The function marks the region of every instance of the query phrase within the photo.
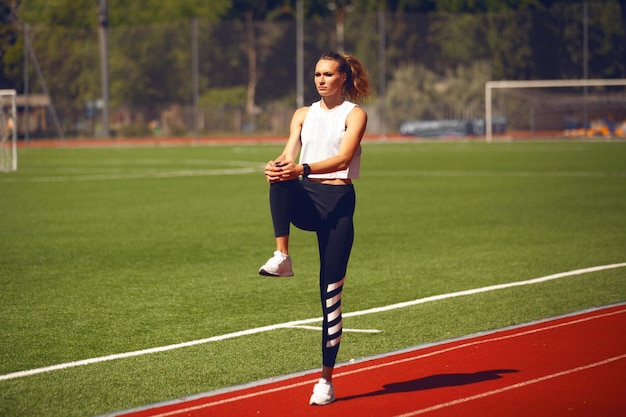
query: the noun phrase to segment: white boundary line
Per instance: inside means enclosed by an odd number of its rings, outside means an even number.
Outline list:
[[[147,349],[104,356],[22,371],[0,375],[0,381],[26,377],[38,374],[109,361],[157,353],[214,342],[286,328],[314,323],[322,321],[322,317],[318,317],[264,326],[192,341]],[[428,297],[401,303],[343,314],[344,318],[379,313],[440,300],[476,294],[519,286],[530,285],[557,279],[622,267],[626,267],[626,263],[613,264],[580,269],[546,276],[534,279],[490,286]]]
[[[342,332],[365,333],[380,333],[383,331],[376,329],[354,329],[344,328],[343,327]],[[322,327],[311,326],[301,325],[293,325],[295,326],[290,326],[287,328],[299,329],[312,330],[319,331],[323,331]]]
[[[395,309],[402,308],[419,304],[451,298],[503,289],[540,283],[556,279],[573,276],[615,268],[626,267],[626,263],[613,264],[587,268],[560,273],[529,280],[496,285],[446,294],[438,295],[396,304],[349,313],[344,313],[342,317],[352,317],[369,314],[383,312]]]
[[[8,178],[1,182],[41,182],[45,183],[62,182],[74,182],[95,181],[116,180],[173,178],[186,177],[211,176],[239,175],[256,173],[262,171],[257,167],[245,167],[243,168],[217,169],[200,169],[194,170],[190,169],[184,170],[173,170],[125,172],[121,173],[98,174],[80,175],[72,176],[66,175],[39,177]]]
[[[405,177],[411,176],[430,177],[501,177],[530,178],[534,177],[547,178],[599,178],[626,177],[626,172],[590,171],[489,171],[456,171],[450,170],[446,171],[436,170],[388,170],[384,171],[368,171],[367,175],[371,176],[396,177],[400,176]]]

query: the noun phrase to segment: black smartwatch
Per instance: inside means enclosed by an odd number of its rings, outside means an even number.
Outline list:
[[[302,176],[303,178],[307,178],[311,173],[311,169],[308,163],[303,163],[303,172]]]

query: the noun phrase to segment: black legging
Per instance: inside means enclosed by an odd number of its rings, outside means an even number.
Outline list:
[[[290,223],[303,230],[317,232],[320,260],[320,293],[323,315],[322,352],[324,366],[334,367],[342,335],[342,325],[341,302],[343,283],[354,238],[353,216],[356,202],[355,193],[353,185],[335,185],[323,184],[305,179],[274,183],[270,187],[270,208],[276,237],[289,235]]]

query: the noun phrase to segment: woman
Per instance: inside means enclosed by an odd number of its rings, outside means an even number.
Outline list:
[[[355,103],[369,96],[369,84],[367,74],[361,64],[355,57],[329,52],[321,56],[315,67],[315,84],[321,99],[310,106],[297,109],[292,117],[289,138],[282,154],[265,166],[265,176],[270,185],[270,206],[276,241],[276,252],[260,269],[259,274],[269,276],[293,276],[292,264],[288,248],[291,222],[300,229],[317,232],[320,261],[320,293],[323,315],[322,349],[323,365],[321,379],[314,387],[310,405],[326,405],[335,400],[332,376],[342,334],[341,300],[343,285],[354,236],[353,217],[355,206],[355,193],[352,181],[360,176],[361,141],[367,125],[367,113]],[[295,162],[300,153],[299,163]]]

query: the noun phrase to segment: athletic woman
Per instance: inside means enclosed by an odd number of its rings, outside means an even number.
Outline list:
[[[283,152],[274,160],[268,162],[265,168],[265,176],[270,185],[270,207],[276,242],[275,254],[260,268],[259,273],[266,276],[293,276],[292,262],[289,253],[289,236],[291,223],[303,230],[317,232],[320,263],[319,285],[323,316],[322,351],[322,373],[310,399],[310,405],[324,405],[332,403],[335,399],[332,375],[342,335],[341,303],[343,286],[354,237],[353,218],[356,200],[352,180],[360,177],[361,141],[367,125],[367,113],[355,103],[369,96],[370,90],[367,74],[360,62],[353,56],[329,52],[321,56],[316,65],[314,78],[316,87],[321,99],[309,106],[295,110],[291,121],[289,138]]]

